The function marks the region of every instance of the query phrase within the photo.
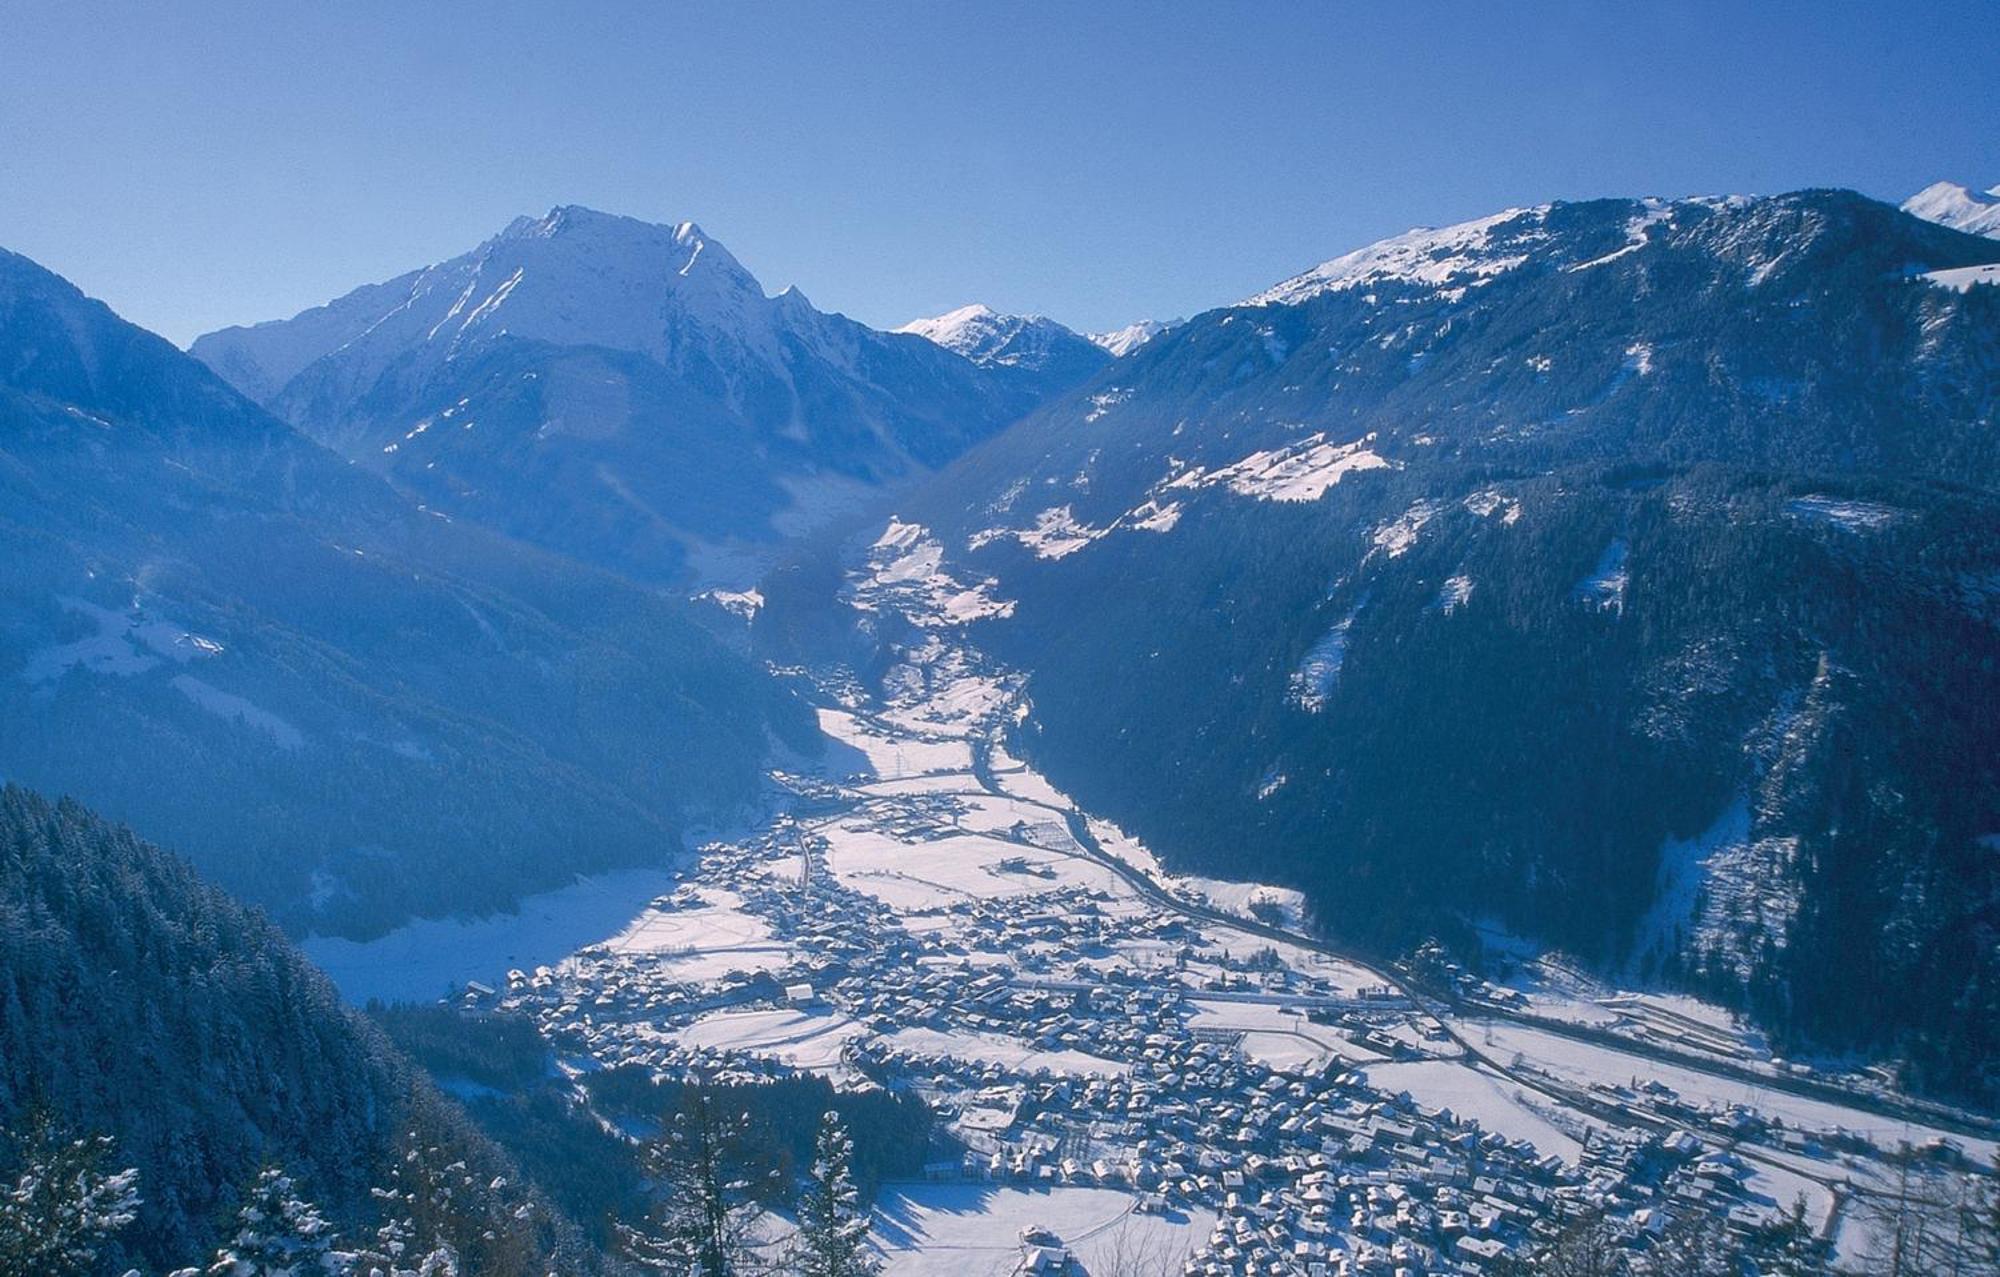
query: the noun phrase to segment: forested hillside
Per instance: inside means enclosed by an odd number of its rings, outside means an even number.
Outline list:
[[[98,1272],[159,1271],[206,1263],[263,1167],[283,1168],[352,1247],[372,1241],[384,1209],[371,1190],[425,1181],[453,1187],[450,1203],[420,1210],[425,1244],[449,1243],[472,1274],[590,1272],[596,1259],[510,1165],[369,1022],[342,1006],[332,986],[265,920],[199,880],[185,863],[67,801],[57,805],[12,784],[0,792],[0,1128],[24,1132],[37,1116],[52,1118],[73,1133],[111,1136],[114,1163],[138,1168],[138,1216],[99,1257]],[[14,1150],[0,1148],[0,1168],[12,1171]]]

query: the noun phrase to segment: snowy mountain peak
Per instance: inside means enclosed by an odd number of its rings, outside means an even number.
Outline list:
[[[1122,358],[1163,333],[1185,322],[1181,317],[1164,321],[1142,320],[1115,330],[1088,334],[1087,339],[1116,358]]]
[[[981,303],[973,303],[937,316],[915,319],[892,331],[917,335],[977,361],[975,353],[998,337],[1010,334],[1038,317],[1004,315]]]
[[[428,361],[453,360],[504,336],[570,346],[596,346],[668,359],[678,335],[694,325],[743,349],[772,350],[779,309],[748,270],[693,221],[659,224],[567,204],[538,217],[520,216],[471,252],[380,284],[366,286],[287,321],[224,330],[197,340],[191,351],[252,397],[267,401],[311,364],[337,355],[351,381],[370,380],[415,351]]]
[[[1901,208],[1912,215],[1968,233],[2000,238],[2000,184],[1981,192],[1974,191],[1963,185],[1939,180],[1902,203]]]
[[[1852,191],[1826,189],[1767,196],[1744,195],[1592,200],[1516,208],[1441,228],[1418,228],[1331,259],[1237,304],[1246,307],[1300,304],[1333,292],[1387,290],[1401,296],[1419,293],[1455,300],[1525,267],[1573,273],[1614,263],[1657,243],[1669,243],[1743,266],[1748,283],[1759,286],[1780,272],[1803,268],[1835,228],[1869,224],[1883,206]],[[2000,200],[1945,183],[1934,186],[1904,206],[1906,211],[1969,230],[1990,213],[2000,234]]]
[[[938,316],[911,321],[894,331],[921,336],[982,366],[1041,371],[1054,362],[1077,359],[1079,349],[1093,349],[1086,338],[1055,321],[1036,315],[1012,315],[999,312],[977,302]]]

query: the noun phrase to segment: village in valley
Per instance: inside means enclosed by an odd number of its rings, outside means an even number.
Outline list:
[[[747,829],[705,845],[674,886],[612,938],[460,996],[474,1013],[529,1017],[574,1075],[629,1066],[659,1078],[737,1081],[814,1072],[842,1088],[888,1088],[920,1097],[939,1120],[923,1180],[884,1186],[874,1232],[890,1274],[1299,1275],[1486,1273],[1592,1217],[1641,1257],[1695,1220],[1754,1254],[1826,1257],[1856,1272],[1919,1180],[1933,1197],[1986,1182],[1996,1140],[1967,1115],[1921,1109],[1863,1071],[1836,1077],[1778,1059],[1726,1013],[1681,997],[1603,989],[1551,962],[1527,958],[1499,984],[1420,954],[1390,970],[1368,966],[1316,940],[1296,892],[1172,875],[1133,837],[1082,810],[1008,749],[1009,727],[1028,711],[1018,680],[953,639],[952,620],[1000,603],[940,572],[921,529],[904,523],[883,536],[852,590],[855,608],[896,611],[915,626],[878,696],[839,671],[811,670],[829,753],[772,772],[768,813]]]

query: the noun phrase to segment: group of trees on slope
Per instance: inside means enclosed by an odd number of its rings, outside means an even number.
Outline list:
[[[881,1267],[869,1245],[869,1214],[851,1173],[853,1145],[837,1113],[828,1110],[819,1122],[792,1233],[774,1241],[755,1236],[762,1208],[749,1192],[736,1160],[749,1127],[747,1115],[729,1116],[706,1090],[697,1090],[645,1154],[650,1205],[641,1216],[620,1226],[616,1265],[685,1277],[874,1277]],[[390,1165],[385,1183],[370,1188],[378,1224],[350,1243],[282,1167],[265,1165],[253,1178],[215,1248],[203,1263],[170,1268],[167,1277],[462,1277],[539,1272],[543,1250],[532,1235],[532,1204],[495,1216],[471,1168],[442,1147],[422,1145],[413,1131],[405,1154]],[[107,1136],[76,1137],[45,1113],[36,1113],[20,1133],[8,1133],[12,1168],[0,1185],[0,1277],[70,1277],[100,1271],[143,1206],[143,1177],[136,1167],[118,1165],[116,1142]],[[550,1258],[550,1273],[565,1271],[561,1257]]]

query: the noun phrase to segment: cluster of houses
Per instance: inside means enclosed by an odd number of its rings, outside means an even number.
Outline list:
[[[564,1057],[588,1066],[640,1065],[662,1075],[702,1074],[740,1080],[786,1072],[768,1053],[689,1045],[684,1030],[725,1009],[791,1009],[839,1031],[838,1083],[905,1087],[928,1101],[962,1151],[929,1168],[939,1178],[1126,1190],[1148,1211],[1216,1221],[1185,1263],[1188,1277],[1352,1277],[1484,1272],[1585,1214],[1615,1218],[1636,1250],[1679,1212],[1707,1211],[1753,1237],[1771,1213],[1750,1199],[1746,1164],[1719,1149],[1760,1120],[1741,1111],[1700,1112],[1659,1084],[1602,1089],[1588,1110],[1608,1119],[1581,1136],[1582,1154],[1570,1162],[1369,1084],[1354,1064],[1452,1049],[1428,1042],[1407,1000],[1385,989],[1357,989],[1249,944],[1232,953],[1175,912],[1077,885],[941,901],[934,909],[897,913],[812,866],[824,849],[809,826],[778,819],[759,837],[707,850],[699,873],[703,888],[727,890],[772,936],[754,967],[688,980],[678,952],[592,948],[557,966],[516,973],[483,1003],[500,1012],[531,1016]],[[1245,1051],[1241,1032],[1204,1023],[1196,1004],[1234,999],[1309,1015],[1347,1043],[1341,1050],[1279,1067]],[[947,827],[948,803],[930,799],[895,817],[886,805],[872,817],[910,832]],[[1049,1271],[1069,1271],[1075,1261],[1055,1242],[1026,1249]],[[654,903],[661,914],[703,907],[704,896],[688,887]],[[1713,1134],[1663,1133],[1669,1119]]]

